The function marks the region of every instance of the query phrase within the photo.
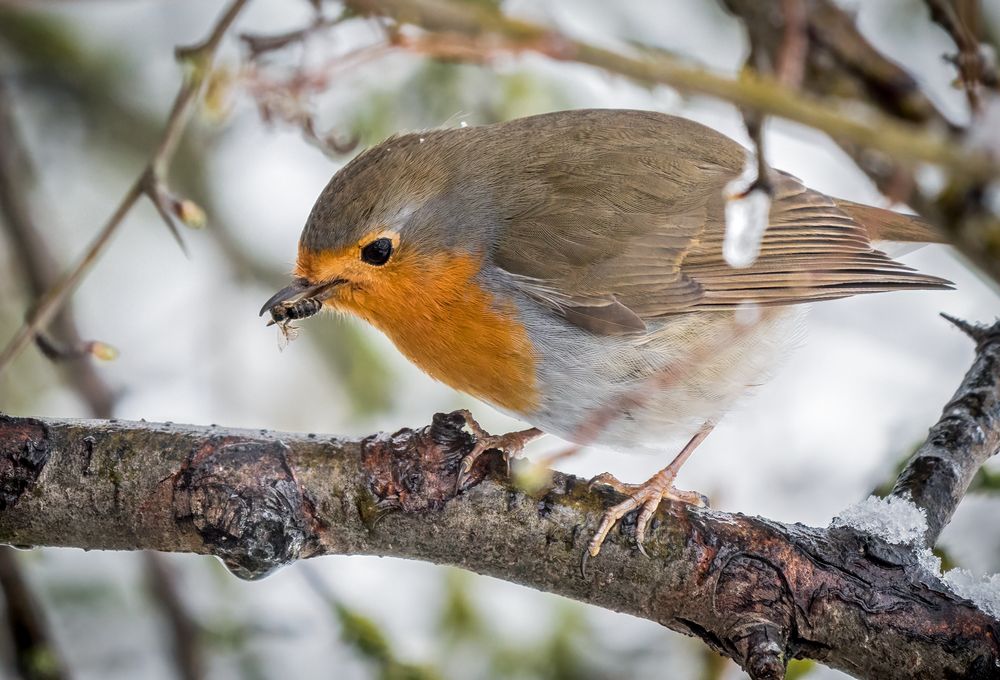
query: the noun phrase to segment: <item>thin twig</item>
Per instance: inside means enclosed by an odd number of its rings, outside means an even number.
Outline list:
[[[16,128],[8,88],[4,80],[0,77],[0,219],[6,228],[15,257],[14,261],[19,264],[29,294],[35,299],[56,284],[56,260],[36,224],[29,200],[30,190],[26,185],[30,167],[29,159]],[[65,374],[70,384],[88,406],[92,417],[103,418],[110,417],[115,399],[114,393],[88,359],[66,362]],[[37,339],[43,352],[51,348],[90,349],[93,345],[82,339],[70,307],[66,305],[55,316],[52,323],[53,334],[58,341],[46,335],[38,334]]]
[[[976,474],[987,460],[1000,450],[1000,367],[1000,322],[987,326],[980,326],[945,315],[947,319],[976,343],[977,357],[952,399],[944,408],[941,419],[932,428],[926,441],[913,455],[895,483],[891,495],[909,498],[927,514],[928,526],[925,536],[926,546],[932,547],[949,521]]]
[[[797,89],[804,76],[807,52],[809,48],[808,19],[804,0],[782,0],[782,6],[784,23],[782,41],[775,66],[776,76],[779,83],[791,89]]]
[[[58,649],[54,643],[41,606],[26,579],[15,549],[0,545],[0,590],[6,605],[8,622],[15,651],[15,663],[22,680],[62,680],[69,677]]]
[[[983,109],[979,90],[989,70],[975,34],[966,23],[952,0],[925,0],[932,20],[947,32],[957,47],[958,53],[950,59],[957,67],[963,87],[967,97],[970,109],[975,115]],[[996,74],[992,74],[992,78],[995,84]]]
[[[181,597],[173,568],[163,555],[156,552],[148,551],[144,554],[147,576],[152,594],[161,608],[169,626],[174,649],[173,657],[177,673],[182,680],[200,680],[205,677],[203,650],[200,640],[202,633],[201,627],[191,615],[186,604]]]
[[[446,36],[450,32],[484,37],[484,43],[496,50],[503,48],[534,51],[554,59],[587,64],[646,83],[661,83],[688,93],[713,96],[743,107],[795,121],[842,139],[889,153],[900,162],[913,163],[925,162],[937,164],[962,177],[994,177],[1000,175],[1000,164],[986,152],[961,147],[947,136],[890,118],[859,102],[853,103],[850,111],[834,102],[813,99],[782,86],[772,78],[746,76],[736,80],[659,55],[655,58],[636,58],[572,39],[547,27],[508,17],[478,5],[458,3],[447,0],[351,0],[348,4],[362,12],[386,15]]]
[[[178,57],[190,66],[190,70],[179,91],[167,120],[162,137],[151,159],[130,187],[109,219],[81,258],[68,274],[42,296],[28,315],[26,321],[0,354],[0,374],[4,371],[15,358],[51,320],[101,256],[129,212],[142,195],[149,195],[156,203],[155,181],[165,178],[169,165],[206,80],[222,37],[248,0],[234,0],[205,41],[195,46],[178,50]]]

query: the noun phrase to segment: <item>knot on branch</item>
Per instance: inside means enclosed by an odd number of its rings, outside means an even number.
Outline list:
[[[45,424],[37,420],[28,418],[12,418],[0,413],[0,424],[4,426],[5,437],[0,440],[0,512],[13,507],[23,495],[34,486],[49,459],[51,453],[48,429]]]
[[[787,659],[787,648],[794,624],[794,602],[784,577],[778,568],[761,557],[740,552],[731,557],[719,573],[714,594],[714,608],[725,620],[724,634],[722,644],[729,655],[738,660],[753,680],[780,680],[784,678]]]
[[[279,440],[249,440],[236,437],[211,437],[193,452],[175,478],[173,502],[176,520],[191,522],[202,539],[236,576],[246,579],[259,579],[302,556],[303,548],[315,537],[311,530],[312,504],[304,495],[286,459],[287,446]]]
[[[447,414],[435,414],[430,425],[416,430],[405,428],[391,434],[380,433],[362,440],[362,463],[366,478],[366,485],[373,498],[372,505],[359,508],[363,521],[371,528],[389,512],[399,510],[407,513],[441,507],[456,494],[456,482],[461,461],[474,445],[473,437],[463,429],[466,422],[461,413],[455,412]],[[489,462],[498,460],[498,456],[482,456],[468,476],[466,487],[479,484],[489,471]]]

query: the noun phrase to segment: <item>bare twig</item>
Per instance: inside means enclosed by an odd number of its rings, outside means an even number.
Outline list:
[[[0,546],[0,587],[7,610],[7,616],[15,652],[15,663],[22,680],[61,680],[69,677],[58,650],[53,641],[41,607],[25,578],[14,549],[6,546]]]
[[[200,680],[205,677],[204,662],[202,656],[203,648],[199,639],[202,633],[201,627],[192,617],[180,595],[172,567],[163,556],[156,552],[148,551],[144,555],[149,586],[156,601],[161,608],[169,626],[174,648],[173,658],[178,675],[183,680]]]
[[[37,299],[56,284],[56,261],[35,222],[28,199],[30,193],[26,183],[30,163],[16,128],[6,82],[0,77],[0,216],[9,236],[9,240],[16,255],[15,262],[19,263],[30,295]],[[90,350],[91,346],[82,339],[70,307],[66,305],[56,314],[52,323],[52,330],[59,341],[42,334],[37,335],[36,339],[42,351],[68,349],[80,359],[65,363],[66,374],[72,386],[88,405],[91,415],[98,418],[110,418],[115,398],[113,392],[88,360],[75,350]]]
[[[808,19],[804,0],[782,0],[782,11],[784,24],[782,41],[775,66],[777,81],[786,87],[797,89],[804,77],[807,54],[809,48]]]
[[[750,76],[735,80],[664,57],[643,59],[624,55],[569,38],[549,28],[508,17],[478,5],[459,3],[448,0],[353,0],[348,4],[359,11],[388,15],[431,31],[489,37],[495,49],[503,47],[529,49],[555,59],[588,64],[647,83],[661,83],[689,93],[718,97],[739,106],[782,117],[813,127],[834,137],[884,151],[904,163],[928,162],[938,164],[961,176],[992,177],[1000,174],[999,163],[984,152],[961,148],[946,136],[889,118],[859,103],[849,112],[835,102],[820,101],[802,96],[768,78]]]
[[[950,59],[957,67],[971,111],[976,115],[982,109],[980,89],[984,83],[991,83],[991,87],[997,87],[997,74],[991,71],[981,49],[975,33],[965,20],[953,0],[924,0],[929,10],[931,18],[950,35],[959,52]],[[978,1],[973,6],[972,11],[978,11]]]
[[[978,326],[946,316],[953,324],[972,338],[977,346],[977,358],[953,398],[944,408],[941,419],[931,430],[926,441],[912,456],[893,488],[892,495],[911,498],[917,506],[925,510],[928,520],[926,543],[929,548],[934,545],[982,465],[1000,449],[1000,321],[988,327]]]
[[[343,13],[334,17],[325,17],[318,14],[310,24],[303,28],[289,31],[284,33],[273,35],[267,35],[243,33],[239,37],[241,41],[246,47],[251,58],[255,59],[267,53],[282,49],[292,44],[300,43],[309,37],[341,23],[348,16]]]
[[[206,40],[192,47],[178,49],[178,57],[189,66],[189,72],[175,100],[160,141],[150,161],[127,191],[114,212],[81,258],[62,279],[41,296],[27,317],[26,321],[0,354],[0,374],[13,360],[53,318],[68,297],[76,288],[99,258],[131,209],[142,195],[148,195],[157,203],[156,187],[158,181],[164,181],[171,160],[212,66],[215,54],[223,36],[248,0],[234,0],[223,14]],[[168,219],[168,224],[173,230],[174,226]]]

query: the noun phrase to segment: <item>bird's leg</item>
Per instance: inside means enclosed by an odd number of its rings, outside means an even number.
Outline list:
[[[491,450],[499,450],[503,455],[509,477],[510,471],[510,460],[520,455],[526,445],[544,434],[541,430],[534,428],[512,432],[501,435],[492,435],[483,429],[468,410],[463,409],[458,411],[464,418],[467,426],[475,438],[475,444],[471,452],[465,456],[461,462],[456,482],[456,493],[461,489],[476,461],[484,452]]]
[[[708,503],[704,496],[695,492],[679,490],[673,487],[673,482],[680,468],[702,441],[706,438],[715,425],[708,422],[697,432],[668,466],[642,484],[624,484],[608,473],[603,473],[591,480],[591,485],[598,484],[610,487],[628,497],[626,500],[608,509],[605,513],[598,529],[588,545],[587,552],[590,556],[597,556],[608,534],[618,521],[628,513],[641,507],[637,520],[635,535],[638,548],[645,555],[643,544],[648,525],[663,498],[705,507]]]

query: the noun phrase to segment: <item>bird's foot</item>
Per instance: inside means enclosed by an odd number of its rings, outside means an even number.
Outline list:
[[[498,435],[492,435],[483,429],[468,410],[463,409],[459,411],[465,420],[468,428],[475,438],[475,444],[471,452],[466,455],[461,462],[456,481],[456,494],[461,490],[469,475],[477,459],[486,452],[492,450],[499,450],[503,455],[507,475],[510,475],[510,459],[520,456],[526,445],[543,434],[539,429],[534,428]]]
[[[598,529],[588,545],[584,558],[597,556],[609,532],[625,515],[634,510],[641,508],[636,521],[635,538],[638,550],[644,555],[648,557],[643,545],[647,528],[662,500],[667,499],[701,507],[708,507],[708,500],[704,495],[694,492],[676,489],[672,484],[677,473],[668,467],[655,475],[643,484],[628,484],[620,481],[609,473],[603,473],[590,480],[590,486],[598,485],[607,486],[628,497],[625,501],[611,507],[605,513]]]

